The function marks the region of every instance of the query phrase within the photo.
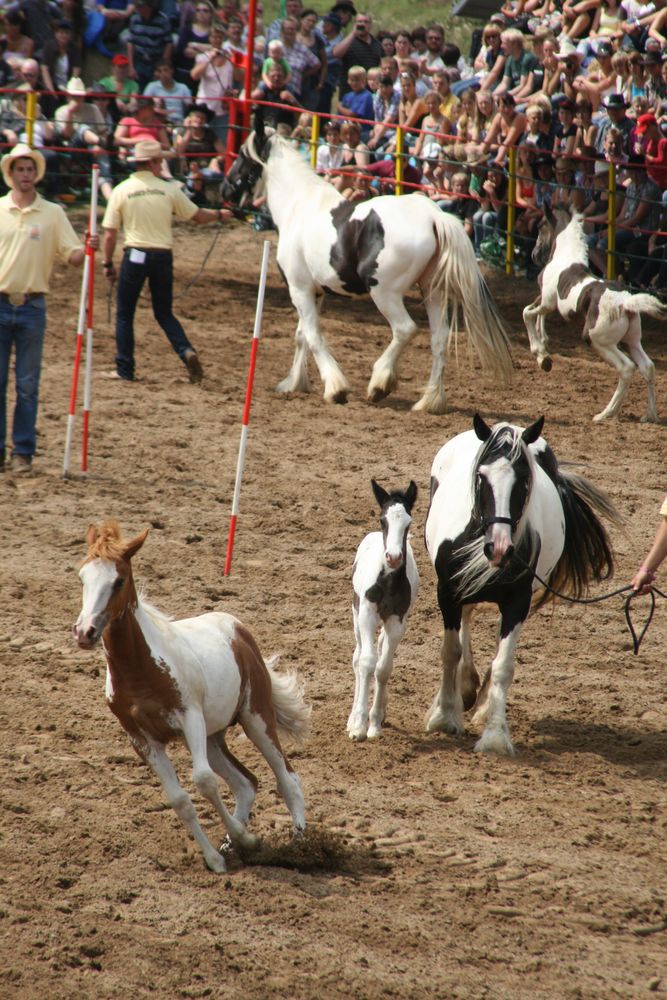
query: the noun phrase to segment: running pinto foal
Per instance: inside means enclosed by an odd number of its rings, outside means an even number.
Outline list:
[[[229,725],[238,722],[269,763],[298,833],[305,829],[305,807],[298,777],[280,747],[278,728],[300,739],[306,732],[311,708],[305,705],[296,675],[278,675],[263,659],[250,632],[232,615],[214,612],[174,622],[139,597],[133,579],[131,561],[147,537],[148,529],[129,542],[122,539],[116,522],[105,522],[99,529],[92,524],[87,531],[88,554],[80,572],[83,588],[82,610],[72,632],[81,649],[92,649],[101,638],[107,661],[106,698],[111,709],[127,733],[136,752],[158,777],[173,808],[198,843],[208,867],[215,872],[226,871],[225,861],[203,832],[188,794],[182,788],[164,747],[177,737],[184,740],[192,756],[194,784],[220,814],[231,843],[248,849],[257,845],[259,839],[245,830],[258,785],[254,775],[229,752],[224,735]],[[232,816],[221,799],[216,773],[227,782],[235,797],[235,810]]]
[[[406,629],[407,616],[418,593],[419,577],[408,535],[412,510],[417,494],[416,484],[411,481],[406,491],[388,492],[372,479],[373,492],[381,509],[381,530],[367,534],[358,547],[353,567],[353,586],[354,590],[353,613],[356,645],[353,657],[355,680],[354,702],[347,724],[350,739],[362,740],[379,736],[385,716],[387,700],[387,687],[392,671],[395,651]],[[370,678],[375,675],[375,692],[369,720],[368,701]],[[374,639],[379,626],[380,630],[376,648]]]

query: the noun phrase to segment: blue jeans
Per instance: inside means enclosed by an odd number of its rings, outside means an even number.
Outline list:
[[[16,400],[13,418],[12,435],[13,453],[29,456],[34,455],[36,444],[36,424],[42,353],[46,321],[46,303],[43,295],[26,302],[23,306],[14,306],[0,298],[0,447],[4,452],[6,435],[6,395],[12,346],[15,352],[15,366]]]
[[[141,251],[146,257],[142,263],[133,262],[130,258],[132,251],[127,247],[124,253],[119,276],[117,292],[116,339],[116,366],[119,376],[130,380],[134,378],[134,339],[133,322],[137,303],[144,283],[148,279],[154,317],[164,331],[172,346],[181,359],[185,361],[185,352],[194,350],[181,324],[172,312],[173,260],[171,251],[159,251],[155,250]]]

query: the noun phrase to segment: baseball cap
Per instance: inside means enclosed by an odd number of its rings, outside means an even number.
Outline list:
[[[129,66],[129,61],[128,57],[122,54],[116,54],[111,58],[112,65],[121,66]]]
[[[342,27],[342,21],[338,15],[333,12],[329,12],[323,16],[322,21],[330,23],[334,25],[335,27],[340,28]]]
[[[657,125],[657,120],[654,114],[650,113],[646,113],[638,117],[636,125],[636,131],[641,134],[646,131],[647,127],[650,125]]]

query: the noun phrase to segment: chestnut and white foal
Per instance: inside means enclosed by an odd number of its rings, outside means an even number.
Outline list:
[[[416,484],[411,481],[406,491],[388,492],[372,479],[373,492],[381,509],[381,531],[369,533],[361,542],[355,556],[352,581],[354,590],[353,615],[356,645],[353,657],[355,680],[354,703],[346,726],[351,740],[362,740],[379,736],[385,716],[387,701],[387,687],[393,667],[395,651],[406,629],[408,615],[419,590],[419,577],[408,535],[412,510],[417,494]],[[370,679],[373,675],[375,679],[375,690],[370,716],[368,708]],[[376,631],[380,629],[376,648]]]
[[[72,631],[80,649],[92,649],[101,638],[107,662],[106,696],[109,706],[127,733],[135,750],[159,779],[171,804],[198,844],[211,871],[225,872],[225,861],[203,832],[188,793],[183,789],[165,750],[167,743],[181,737],[192,755],[194,784],[213,805],[224,823],[230,843],[252,849],[259,839],[245,830],[258,786],[254,775],[232,755],[225,742],[226,728],[238,722],[269,763],[298,833],[305,829],[305,806],[299,780],[282,750],[278,737],[279,729],[301,739],[307,731],[310,708],[305,704],[296,675],[278,675],[264,660],[250,632],[230,614],[214,612],[174,622],[139,597],[133,579],[131,561],[146,539],[148,529],[129,542],[122,539],[116,522],[105,522],[100,529],[92,524],[87,531],[88,554],[80,572],[84,603]],[[221,798],[216,773],[227,782],[235,798],[235,809],[232,816]]]

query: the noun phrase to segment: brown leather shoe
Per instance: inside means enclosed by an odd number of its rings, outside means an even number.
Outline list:
[[[32,468],[32,457],[24,454],[14,454],[11,458],[11,463],[10,467],[12,472],[19,474],[29,473]]]
[[[184,357],[185,364],[188,371],[190,382],[194,384],[200,383],[204,376],[203,368],[195,351],[187,351]]]

